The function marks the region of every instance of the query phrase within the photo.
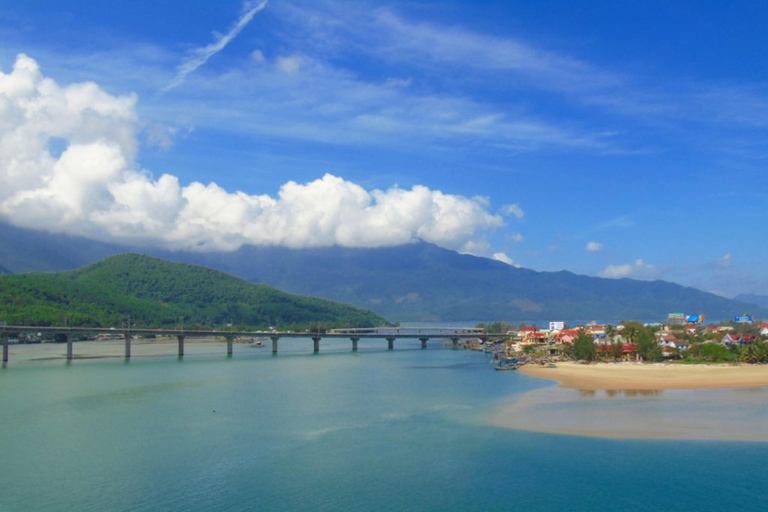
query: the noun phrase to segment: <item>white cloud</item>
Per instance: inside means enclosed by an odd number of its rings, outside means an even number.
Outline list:
[[[502,252],[498,252],[493,254],[492,259],[499,261],[516,268],[522,267],[518,264],[514,263],[513,259],[510,258],[506,253]]]
[[[589,252],[598,252],[602,250],[603,248],[603,244],[598,242],[592,241],[591,241],[586,244],[586,250]]]
[[[303,59],[297,55],[291,56],[281,56],[277,57],[275,64],[278,69],[283,72],[287,74],[293,74],[299,71],[303,63]]]
[[[225,48],[250,22],[257,13],[266,7],[268,0],[265,0],[257,4],[250,2],[245,2],[243,5],[244,12],[226,34],[217,36],[217,40],[203,47],[195,49],[190,57],[178,67],[178,73],[171,82],[162,90],[167,91],[181,85],[189,74],[193,72],[208,61],[211,57]]]
[[[660,271],[656,266],[645,263],[642,259],[638,259],[632,264],[614,265],[610,265],[600,273],[600,277],[611,278],[630,278],[648,280],[656,279],[660,276]]]
[[[524,210],[517,204],[508,204],[501,207],[501,213],[506,216],[512,216],[519,220],[523,219],[525,215]]]
[[[521,233],[510,233],[512,234],[507,234],[505,237],[506,240],[517,243],[521,243],[525,241],[524,235]]]
[[[733,256],[729,253],[716,260],[716,264],[721,267],[727,268],[731,266],[733,261]]]
[[[173,249],[230,250],[245,244],[278,245],[301,247],[339,245],[353,247],[377,247],[408,243],[420,239],[453,249],[476,250],[487,246],[482,233],[504,225],[503,217],[490,213],[487,198],[451,195],[419,185],[406,189],[369,190],[331,174],[307,183],[288,182],[281,187],[276,197],[227,191],[216,184],[194,182],[184,187],[175,176],[166,173],[157,178],[134,163],[138,122],[135,110],[136,96],[111,96],[92,83],[62,86],[43,76],[34,60],[20,54],[11,73],[0,75],[0,214],[15,225],[127,242],[152,244]],[[59,156],[51,151],[52,142],[65,145]]]
[[[251,58],[256,62],[260,64],[262,64],[266,63],[266,58],[263,53],[262,51],[257,49],[258,50],[254,50],[251,54]]]

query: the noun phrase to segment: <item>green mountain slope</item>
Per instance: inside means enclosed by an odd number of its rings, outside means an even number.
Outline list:
[[[51,274],[25,274],[0,276],[0,300],[10,323],[44,325],[69,323],[74,326],[123,326],[129,321],[135,326],[176,326],[183,322],[187,325],[212,326],[230,324],[253,327],[266,327],[270,325],[299,327],[312,326],[330,327],[351,325],[363,327],[383,324],[387,321],[374,313],[331,301],[287,294],[269,286],[250,283],[222,272],[188,264],[172,263],[142,255],[125,254],[113,257],[77,270]]]

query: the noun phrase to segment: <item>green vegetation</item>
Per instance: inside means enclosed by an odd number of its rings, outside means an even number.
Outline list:
[[[3,305],[0,315],[7,317],[8,324],[24,325],[122,326],[128,323],[136,327],[217,326],[231,324],[238,327],[263,328],[270,326],[281,328],[295,328],[369,327],[388,323],[385,319],[374,313],[331,301],[288,294],[268,286],[249,283],[222,272],[186,264],[174,263],[135,254],[126,254],[109,258],[78,270],[51,274],[36,273],[0,276],[0,301]]]
[[[578,360],[593,361],[596,359],[598,354],[597,347],[594,342],[594,338],[588,333],[584,331],[580,331],[573,343],[573,344],[566,347],[566,355],[571,358]]]
[[[510,331],[515,331],[518,329],[513,325],[508,323],[497,321],[495,321],[488,324],[484,323],[480,323],[475,326],[484,330],[484,332],[491,334],[504,334]]]

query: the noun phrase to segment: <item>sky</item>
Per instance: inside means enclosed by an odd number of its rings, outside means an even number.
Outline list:
[[[768,205],[768,71],[764,30],[768,3],[760,1],[595,0],[591,1],[245,1],[0,1],[0,219],[22,227],[74,234],[109,241],[198,251],[233,250],[243,245],[383,247],[421,241],[539,271],[565,270],[590,276],[670,281],[730,297],[740,293],[768,294],[766,221]]]

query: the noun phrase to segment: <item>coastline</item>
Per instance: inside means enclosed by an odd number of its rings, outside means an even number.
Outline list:
[[[768,366],[730,366],[609,363],[586,365],[559,362],[556,369],[531,365],[521,368],[521,373],[532,377],[558,381],[559,385],[542,387],[511,397],[498,407],[490,420],[492,425],[503,428],[555,434],[618,439],[648,439],[768,442],[768,413],[764,406],[768,393]]]
[[[557,381],[563,387],[588,391],[613,390],[634,390],[643,391],[685,389],[705,389],[751,387],[768,387],[768,366],[762,365],[695,365],[620,363],[597,363],[588,365],[566,362],[557,364],[557,368],[551,368],[525,364],[519,371],[525,375]]]

